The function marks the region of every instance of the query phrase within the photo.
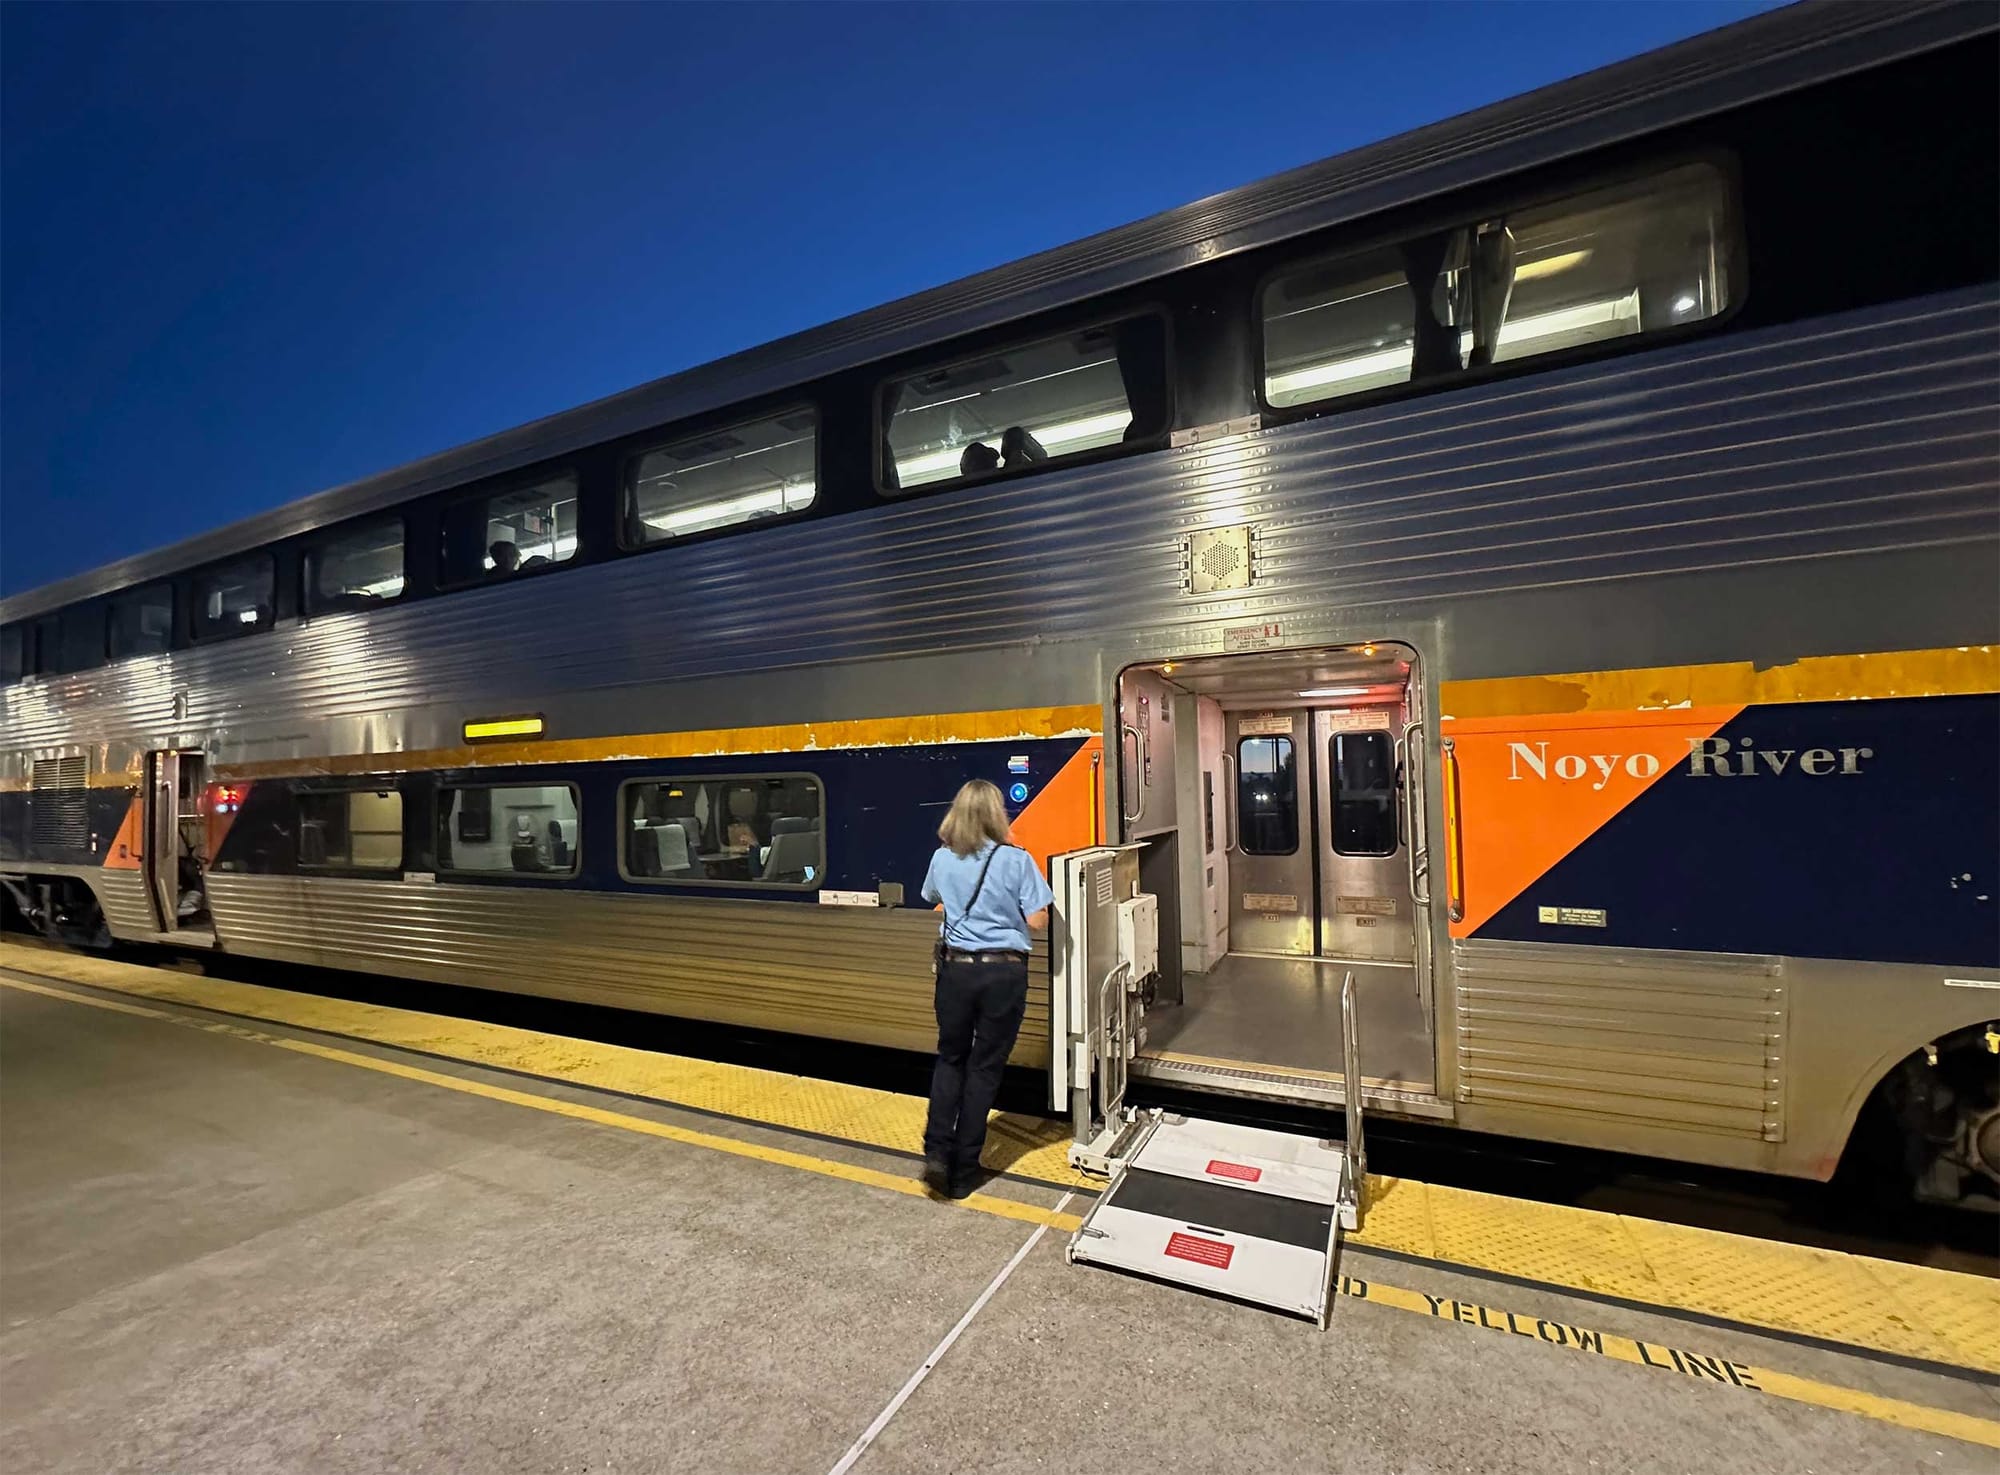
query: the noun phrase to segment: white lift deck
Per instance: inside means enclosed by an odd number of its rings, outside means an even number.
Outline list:
[[[1155,1111],[1135,1113],[1122,1102],[1144,982],[1157,964],[1157,910],[1137,887],[1129,848],[1099,847],[1054,858],[1058,947],[1052,997],[1058,1106],[1067,1092],[1077,1132],[1069,1157],[1075,1166],[1111,1180],[1065,1250],[1068,1261],[1110,1268],[1242,1301],[1328,1325],[1340,1233],[1360,1227],[1366,1169],[1358,1090],[1346,1092],[1346,1139],[1342,1142]],[[1343,984],[1341,1022],[1348,1068],[1358,1059],[1351,973]]]

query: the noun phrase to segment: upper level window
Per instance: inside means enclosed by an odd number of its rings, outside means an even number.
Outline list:
[[[825,863],[822,791],[818,780],[807,775],[789,774],[630,781],[620,789],[624,834],[621,861],[624,872],[631,880],[811,887],[823,882]]]
[[[571,472],[535,484],[461,501],[445,509],[443,535],[443,581],[461,583],[486,578],[502,578],[571,560],[578,546],[578,481]]]
[[[578,854],[578,792],[571,786],[442,786],[437,795],[438,839],[436,863],[440,872],[489,873],[571,874],[576,870]]]
[[[806,407],[760,419],[687,437],[645,452],[628,465],[626,496],[626,541],[629,547],[653,543],[729,525],[797,511],[811,506],[816,496],[816,410]]]
[[[882,485],[893,492],[1019,469],[1123,443],[1148,441],[1168,431],[1171,415],[1164,320],[1149,314],[985,354],[887,383],[882,390]]]
[[[194,581],[194,632],[198,638],[240,634],[270,628],[274,618],[274,562],[269,554],[259,554],[198,574]]]
[[[404,529],[401,519],[391,516],[331,536],[308,547],[305,556],[305,606],[308,613],[318,613],[394,599],[404,591]]]
[[[67,610],[42,620],[37,624],[38,668],[43,674],[69,674],[83,671],[101,664],[105,657],[104,611],[101,606],[84,606]]]
[[[1273,279],[1263,291],[1264,395],[1270,406],[1290,407],[1699,321],[1722,313],[1741,293],[1734,262],[1729,190],[1720,169],[1694,164],[1375,250],[1308,266]]]
[[[111,600],[109,610],[109,654],[113,660],[133,656],[165,653],[171,646],[173,617],[172,588],[166,584],[158,584],[120,594]]]
[[[20,681],[27,673],[27,626],[15,625],[0,629],[0,685],[11,684]]]

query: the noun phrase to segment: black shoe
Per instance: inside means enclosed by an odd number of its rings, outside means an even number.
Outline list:
[[[952,1175],[946,1195],[953,1200],[961,1200],[971,1195],[985,1182],[986,1174],[982,1168],[976,1166],[969,1170],[959,1172]]]
[[[933,1159],[926,1159],[922,1177],[926,1188],[941,1197],[954,1197],[952,1190],[952,1177],[948,1164],[941,1160]]]

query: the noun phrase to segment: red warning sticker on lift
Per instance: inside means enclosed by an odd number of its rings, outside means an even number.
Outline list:
[[[1228,1269],[1234,1252],[1233,1245],[1174,1231],[1170,1237],[1165,1254],[1220,1269]]]
[[[1247,1182],[1258,1182],[1261,1177],[1261,1169],[1253,1166],[1234,1163],[1222,1160],[1210,1160],[1205,1170],[1209,1175]]]

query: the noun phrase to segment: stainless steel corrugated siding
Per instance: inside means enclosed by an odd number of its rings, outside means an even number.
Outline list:
[[[1621,578],[2000,540],[2000,297],[1984,289],[1777,330],[1716,338],[1618,361],[1360,411],[1213,444],[658,552],[531,581],[289,628],[262,636],[0,691],[0,746],[16,749],[177,730],[208,734],[212,753],[343,719],[338,751],[393,751],[407,734],[395,713],[430,708],[451,729],[460,715],[546,708],[563,694],[794,665],[1080,636],[1108,649],[1130,632],[1283,615],[1293,640],[1346,611]],[[1246,599],[1202,601],[1180,593],[1181,536],[1192,528],[1248,521],[1259,529],[1259,581]],[[187,720],[172,720],[173,692],[188,693]],[[1004,705],[1002,692],[960,705]]]
[[[1994,29],[1993,7],[1969,2],[1876,6],[1818,3],[1789,6],[1630,60],[1194,203],[609,397],[139,557],[0,602],[0,620],[11,621],[432,491],[739,401],[945,339],[1150,280],[1179,268],[1339,224]]]
[[[84,877],[95,895],[108,927],[114,938],[128,940],[154,937],[158,930],[158,923],[154,914],[144,878],[140,871],[100,867],[76,872]]]
[[[1456,1002],[1457,1100],[1461,1103],[1613,1118],[1772,1142],[1784,1139],[1788,1008],[1782,962],[1775,958],[1618,951],[1581,946],[1461,941],[1452,949]]]
[[[936,1048],[930,951],[938,925],[927,911],[725,901],[518,887],[484,887],[212,873],[206,880],[217,936],[229,951],[278,960],[548,996],[614,1007],[924,1052]],[[1031,967],[1029,1007],[1013,1058],[1018,1065],[1047,1066],[1048,984],[1046,956],[1038,953]]]

